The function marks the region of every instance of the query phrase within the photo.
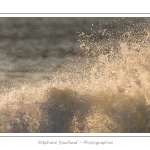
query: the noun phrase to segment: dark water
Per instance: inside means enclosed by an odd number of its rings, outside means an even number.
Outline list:
[[[15,133],[21,132],[34,133],[38,132],[43,133],[47,132],[60,133],[76,133],[80,132],[87,133],[109,132],[112,133],[120,132],[124,133],[127,132],[131,133],[135,132],[140,133],[150,132],[150,95],[149,91],[150,85],[150,36],[149,28],[150,18],[0,18],[0,111],[0,132]]]

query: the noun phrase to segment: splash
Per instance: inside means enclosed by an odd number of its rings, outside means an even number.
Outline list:
[[[52,80],[41,79],[31,83],[29,82],[22,84],[21,87],[15,87],[8,91],[0,95],[1,99],[0,116],[1,120],[0,125],[0,132],[52,132],[56,133],[69,132],[73,133],[78,132],[109,132],[113,133],[118,132],[150,132],[150,123],[149,119],[150,115],[150,94],[149,92],[150,86],[150,32],[146,24],[140,23],[133,24],[131,22],[119,28],[110,23],[111,28],[107,29],[102,29],[101,24],[97,26],[93,24],[90,32],[79,32],[79,39],[81,50],[77,56],[68,58],[64,66],[55,72]]]

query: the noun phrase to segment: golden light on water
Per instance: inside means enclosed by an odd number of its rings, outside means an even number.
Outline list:
[[[73,133],[78,132],[105,132],[109,132],[113,133],[118,132],[150,132],[150,123],[149,119],[150,115],[150,96],[149,92],[150,86],[150,39],[147,24],[139,23],[132,24],[130,21],[124,28],[123,24],[120,28],[116,28],[116,26],[119,21],[116,24],[108,23],[114,26],[107,29],[101,29],[101,25],[92,25],[92,29],[86,31],[78,32],[79,36],[80,51],[76,54],[72,49],[70,53],[76,56],[70,56],[63,60],[57,60],[53,61],[52,68],[45,76],[40,72],[30,75],[30,69],[26,74],[26,78],[18,85],[17,83],[12,87],[1,93],[1,101],[0,114],[1,112],[0,132],[52,132],[56,133],[69,132]],[[43,64],[40,59],[35,61],[35,64],[39,64],[42,69],[50,62],[46,59]],[[33,76],[38,79],[33,81],[27,80],[28,76]],[[19,74],[19,70],[15,72]]]

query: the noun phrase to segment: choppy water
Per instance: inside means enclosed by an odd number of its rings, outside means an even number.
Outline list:
[[[124,133],[128,132],[132,133],[135,132],[139,133],[150,132],[150,37],[149,26],[150,18],[0,18],[0,111],[0,132],[7,132],[20,133],[29,132],[33,133],[40,132],[51,132],[55,133],[72,132],[70,133],[82,132],[86,133],[93,132],[109,132],[113,133],[120,132]]]

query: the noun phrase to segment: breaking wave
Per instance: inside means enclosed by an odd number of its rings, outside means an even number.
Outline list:
[[[30,82],[24,83],[19,87],[14,87],[5,92],[1,93],[0,110],[0,132],[7,132],[20,133],[28,132],[33,133],[38,132],[43,133],[47,132],[56,133],[79,133],[77,132],[90,133],[106,132],[113,133],[119,132],[140,133],[150,132],[150,80],[150,33],[146,25],[138,23],[137,24],[119,29],[114,27],[107,30],[100,30],[102,25],[92,25],[93,28],[88,32],[78,32],[81,50],[76,56],[67,58],[67,60],[60,69],[55,72],[53,79],[42,79]]]

